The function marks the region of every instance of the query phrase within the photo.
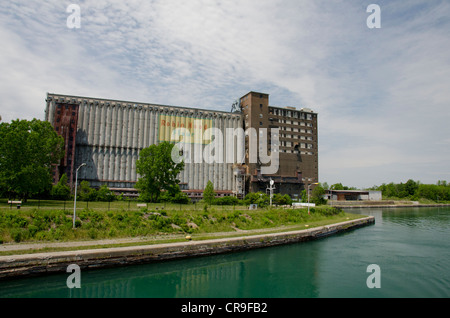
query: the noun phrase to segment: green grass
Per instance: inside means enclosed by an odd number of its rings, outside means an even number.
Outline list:
[[[383,201],[392,201],[401,202],[403,201],[408,204],[412,202],[412,201],[416,201],[420,203],[418,204],[450,204],[450,201],[440,200],[432,200],[425,198],[422,197],[418,198],[406,197],[402,198],[398,197],[383,197]]]
[[[62,201],[29,201],[19,209],[9,207],[5,200],[0,200],[0,243],[19,242],[58,242],[136,237],[147,237],[172,234],[189,234],[201,238],[213,233],[245,234],[245,231],[272,230],[277,231],[281,228],[303,228],[307,225],[311,227],[340,222],[357,216],[345,213],[339,209],[325,206],[312,208],[309,216],[306,209],[293,209],[269,208],[254,210],[249,210],[244,206],[216,206],[167,204],[149,204],[147,208],[137,207],[137,202],[116,201],[109,204],[104,202],[89,202],[89,209],[86,202],[77,202],[77,210],[76,229],[73,229],[73,202],[66,202],[66,210]]]
[[[82,209],[109,210],[113,211],[124,210],[133,210],[137,211],[141,209],[137,204],[146,204],[135,200],[125,201],[102,202],[96,201],[87,202],[77,200],[77,210]],[[34,209],[32,208],[47,209],[64,209],[73,213],[74,204],[73,200],[62,201],[54,200],[29,200],[21,205],[21,210]],[[206,204],[202,203],[192,204],[159,203],[148,203],[147,205],[150,210],[162,209],[167,210],[185,210],[187,209],[201,212]],[[8,199],[0,199],[0,212],[4,209],[17,210],[16,204],[11,206],[7,203]],[[248,208],[244,206],[218,206],[217,209],[228,211],[235,209],[240,209],[245,210]]]

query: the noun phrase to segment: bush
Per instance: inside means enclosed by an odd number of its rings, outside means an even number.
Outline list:
[[[88,235],[90,239],[96,239],[98,236],[98,230],[94,228],[90,228],[88,231]]]
[[[27,239],[29,237],[29,233],[27,230],[21,229],[15,229],[11,230],[11,237],[14,241],[14,242],[18,243],[22,241]]]
[[[310,212],[314,212],[320,214],[324,216],[332,216],[337,215],[343,212],[344,211],[340,208],[325,206],[321,206],[323,207],[310,208]]]
[[[260,192],[256,192],[258,193],[249,193],[246,195],[244,200],[245,204],[249,205],[252,204],[257,204],[259,208],[265,207],[270,204],[270,199],[268,195],[264,193]]]
[[[30,225],[28,228],[28,230],[30,234],[31,237],[34,237],[37,233],[39,230],[39,228],[38,227],[34,225]]]
[[[203,193],[203,198],[207,203],[211,205],[214,202],[216,194],[214,190],[214,186],[212,182],[210,181],[208,181],[208,182]]]
[[[66,212],[62,210],[28,210],[12,211],[6,210],[0,213],[0,239],[7,242],[70,240],[97,239],[154,235],[162,232],[167,233],[181,232],[188,233],[205,233],[229,231],[236,227],[243,230],[272,227],[294,224],[327,217],[339,214],[341,210],[331,207],[318,207],[311,209],[311,217],[307,214],[306,209],[291,209],[271,208],[255,211],[244,211],[240,209],[218,209],[222,212],[216,212],[214,208],[207,205],[202,205],[202,209],[182,211],[178,209],[154,212],[150,209],[113,211],[87,209],[79,210],[75,222],[76,231],[72,229],[73,222],[71,212]],[[232,197],[223,197],[221,203],[238,202]],[[265,199],[258,194],[254,202],[260,202]],[[195,223],[198,227],[188,223]],[[249,195],[248,200],[253,199]],[[173,223],[177,227],[172,227]]]
[[[292,200],[290,196],[287,194],[284,195],[277,193],[275,194],[274,194],[272,199],[272,203],[278,205],[290,205],[292,204]]]
[[[183,193],[184,192],[179,192],[174,195],[171,202],[173,203],[184,204],[189,204],[191,201],[187,194]]]
[[[58,183],[52,187],[51,194],[52,198],[58,200],[66,200],[70,199],[71,195],[71,190],[67,182],[68,179],[66,174],[63,174],[60,179]]]
[[[216,205],[227,205],[229,206],[234,205],[238,205],[240,204],[240,200],[237,198],[233,196],[227,196],[223,197],[217,198],[212,202]]]
[[[107,185],[102,185],[97,191],[96,199],[99,201],[106,202],[111,202],[115,200],[116,199],[116,195],[109,189]]]
[[[79,188],[79,192],[77,193],[78,197],[77,199],[81,200],[82,201],[96,201],[97,199],[97,190],[94,189],[90,187],[90,185],[88,181],[82,181],[80,184]]]
[[[191,201],[187,194],[183,193],[179,187],[179,185],[177,185],[173,187],[168,191],[163,191],[160,196],[159,198],[159,202],[165,202],[181,204],[187,204]],[[144,192],[141,192],[139,197],[142,201],[146,202],[150,202],[150,196]]]

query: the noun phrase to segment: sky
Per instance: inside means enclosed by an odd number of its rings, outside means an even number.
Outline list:
[[[425,183],[435,183],[439,180],[450,180],[450,1],[312,0],[112,0],[62,1],[11,0],[0,2],[0,115],[3,122],[19,119],[44,118],[46,92],[53,93],[228,111],[233,102],[250,91],[270,94],[270,106],[310,108],[319,114],[319,181],[363,188],[390,182],[400,183],[411,179]],[[80,7],[80,28],[73,28],[72,11],[66,11],[71,3]],[[381,10],[378,18],[366,10],[370,4],[377,4]],[[368,28],[368,21],[381,21],[380,28]]]

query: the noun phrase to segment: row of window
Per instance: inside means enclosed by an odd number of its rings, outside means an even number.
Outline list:
[[[284,134],[280,134],[280,138],[296,139],[305,140],[313,141],[313,137],[311,136],[304,136],[296,135]]]
[[[313,133],[313,130],[311,129],[307,129],[286,127],[279,127],[281,132],[288,132],[292,131],[293,132],[297,132],[311,134]]]
[[[286,133],[287,131],[280,130],[279,138],[295,138],[305,140],[313,140],[313,137],[311,136],[303,136],[295,134],[288,134]],[[293,132],[298,132],[303,133],[312,134],[312,131],[310,130],[305,130],[301,129],[300,131],[296,130],[293,130]],[[277,135],[275,132],[274,136],[276,137]]]
[[[288,141],[280,141],[279,144],[279,146],[284,147],[293,147],[295,145],[299,145],[300,148],[307,149],[313,149],[314,147],[314,145],[313,144],[305,143],[301,143],[299,144]],[[273,145],[276,145],[276,143],[273,143]]]
[[[291,127],[286,127],[280,126],[276,128],[280,128],[280,131],[287,131],[298,132],[302,133],[313,134],[313,130],[311,129],[306,129]],[[245,122],[245,128],[248,128],[249,126],[249,124],[247,120]],[[260,122],[260,126],[263,126],[263,122]],[[310,127],[312,127],[311,125]]]
[[[269,113],[274,115],[281,116],[296,118],[310,120],[312,120],[314,116],[315,118],[315,114],[306,113],[292,110],[286,109],[280,109],[272,108],[274,109],[269,108]]]
[[[293,125],[300,126],[313,127],[313,125],[312,123],[308,123],[300,121],[289,120],[283,119],[270,118],[270,120],[271,124],[278,123]]]
[[[287,149],[279,149],[278,152],[281,153],[298,153],[298,151],[297,150]],[[314,152],[300,151],[300,154],[303,155],[314,155]],[[276,152],[276,150],[273,151]]]
[[[248,120],[245,120],[245,127],[248,128],[249,127]],[[262,126],[263,126],[263,122],[260,122],[259,125]]]

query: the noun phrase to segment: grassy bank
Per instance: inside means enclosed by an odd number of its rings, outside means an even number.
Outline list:
[[[200,206],[182,206],[178,205],[166,206],[162,205],[145,208],[137,208],[136,204],[128,210],[128,203],[121,202],[122,206],[118,207],[114,204],[113,208],[108,209],[108,203],[103,203],[98,206],[92,205],[87,208],[77,210],[76,229],[72,229],[72,210],[68,208],[64,209],[53,201],[51,207],[37,207],[32,204],[26,208],[16,209],[0,208],[0,243],[19,242],[45,242],[107,239],[133,237],[141,237],[170,234],[194,234],[198,235],[211,233],[224,232],[236,233],[241,231],[261,229],[268,229],[286,226],[316,226],[344,221],[348,218],[355,218],[339,209],[325,206],[312,208],[309,216],[306,209],[287,209],[279,208],[252,210],[248,210],[244,207]]]

